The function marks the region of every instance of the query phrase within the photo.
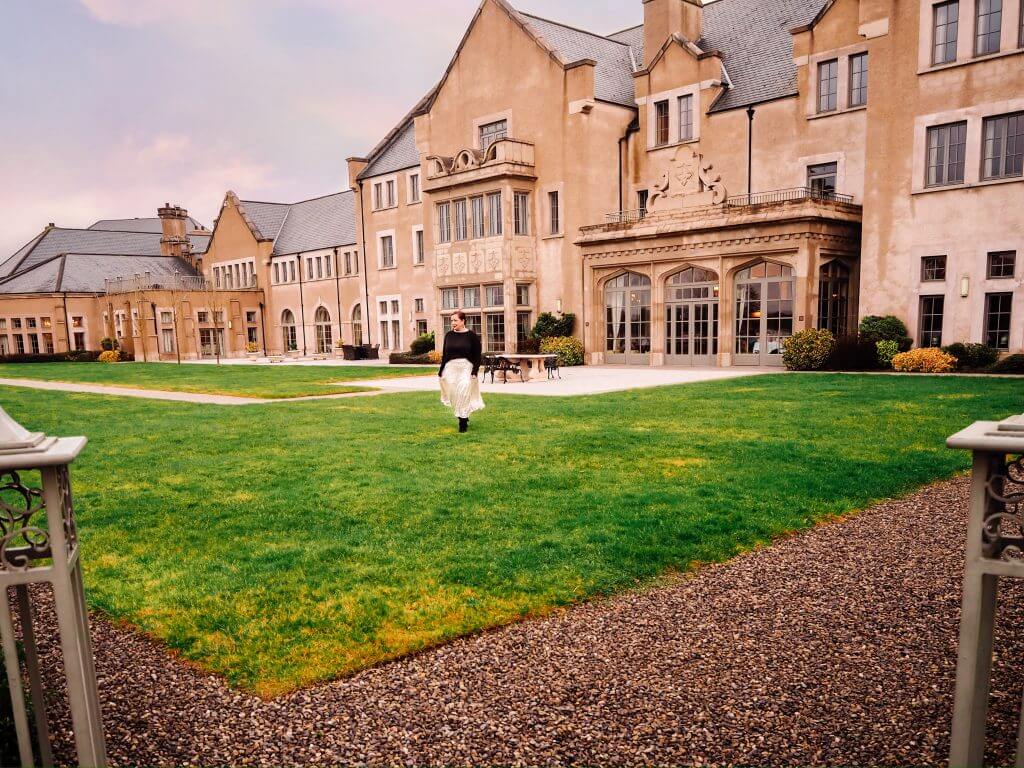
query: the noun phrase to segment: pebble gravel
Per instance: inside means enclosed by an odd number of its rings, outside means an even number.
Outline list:
[[[946,761],[954,684],[968,481],[962,478],[933,485],[903,499],[887,502],[666,584],[568,609],[557,614],[492,631],[268,702],[228,688],[222,681],[173,659],[158,644],[96,616],[92,627],[110,762],[114,765],[600,765],[935,765]],[[1003,587],[989,726],[989,760],[995,764],[1012,764],[1022,680],[1021,585]],[[55,749],[62,762],[74,758],[66,712],[56,712]],[[42,650],[52,659],[52,642]]]

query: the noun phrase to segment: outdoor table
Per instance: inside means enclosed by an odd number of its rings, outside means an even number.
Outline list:
[[[549,359],[557,359],[557,354],[504,354],[496,356],[519,366],[522,372],[524,378],[528,381],[534,381],[545,380],[547,377],[544,362]]]

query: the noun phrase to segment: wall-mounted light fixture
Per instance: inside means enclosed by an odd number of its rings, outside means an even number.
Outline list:
[[[558,313],[562,313],[562,300],[563,299],[559,298],[556,303]]]
[[[960,296],[964,298],[968,297],[969,294],[970,280],[968,276],[963,276],[960,281]]]

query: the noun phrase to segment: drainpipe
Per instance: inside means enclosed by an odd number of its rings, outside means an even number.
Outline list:
[[[625,209],[624,194],[624,169],[623,150],[624,144],[632,134],[639,132],[639,128],[638,121],[635,128],[633,120],[631,121],[622,137],[618,139],[618,181],[619,211],[620,215]]]
[[[334,258],[334,271],[336,283],[337,307],[338,313],[337,317],[339,330],[339,340],[343,341],[342,308],[340,297],[340,280],[338,256],[338,247],[333,248]]]
[[[362,245],[364,292],[365,299],[363,316],[366,333],[367,345],[372,345],[372,330],[373,324],[370,317],[367,270],[364,205],[363,190],[363,182],[359,180],[360,225],[362,236]]]
[[[261,322],[261,330],[263,341],[263,349],[265,355],[269,354],[267,349],[266,336],[265,307],[264,302],[259,302]]]
[[[752,135],[753,123],[755,111],[751,105],[746,111],[748,118],[748,165],[747,170],[748,192],[748,199],[747,204],[749,205],[751,201],[752,187]]]
[[[304,300],[303,281],[302,275],[303,265],[301,254],[296,254],[299,280],[300,298],[300,317],[302,332],[303,356],[307,356],[307,351],[305,329]]]
[[[72,350],[71,337],[71,329],[67,304],[67,292],[63,291],[63,308],[65,320],[66,341],[67,347],[67,351],[69,355]]]

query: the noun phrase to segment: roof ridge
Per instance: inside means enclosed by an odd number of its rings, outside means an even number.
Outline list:
[[[526,18],[534,19],[552,24],[600,39],[609,42],[629,47],[629,44],[618,41],[597,33],[567,24],[562,22],[517,10],[516,12]]]
[[[618,35],[623,33],[629,31],[639,28],[643,28],[644,25],[641,21],[640,23],[633,25],[627,27],[608,34],[604,37],[611,39],[613,35]],[[620,41],[614,41],[617,42],[622,42]]]
[[[303,200],[298,201],[289,205],[297,205],[308,202],[325,199],[331,197],[347,194],[354,194],[353,190],[349,189],[326,194]]]
[[[13,279],[28,273],[40,267],[62,258],[68,254],[60,253],[52,256],[28,267],[23,270],[13,272],[6,276],[0,277],[0,285]]]

